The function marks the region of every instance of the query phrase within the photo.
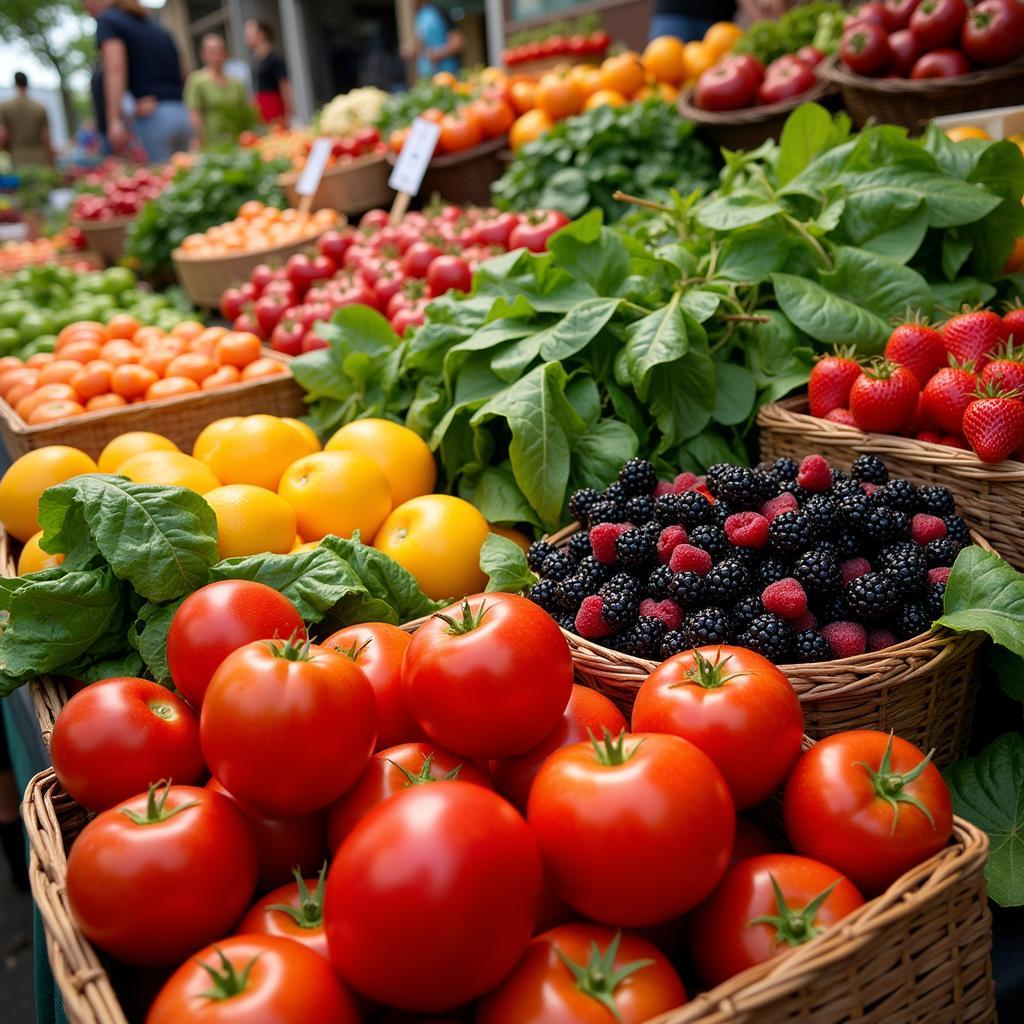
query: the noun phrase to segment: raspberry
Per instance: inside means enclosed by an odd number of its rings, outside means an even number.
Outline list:
[[[628,523],[601,523],[590,528],[589,535],[595,559],[603,564],[615,564],[617,559],[616,548],[616,540],[623,534],[633,529],[633,525]]]
[[[854,580],[868,573],[874,571],[872,565],[866,558],[860,557],[856,557],[843,562],[840,568],[841,570],[842,582],[844,586]]]
[[[767,586],[761,593],[761,599],[766,610],[788,620],[797,618],[807,612],[807,595],[800,583],[791,576]]]
[[[785,491],[763,504],[760,509],[760,513],[769,523],[777,516],[784,512],[797,511],[800,507],[794,495],[789,491]]]
[[[951,571],[951,567],[937,567],[929,569],[927,574],[928,584],[933,585],[938,583],[946,585]]]
[[[820,455],[809,455],[802,460],[796,480],[799,485],[812,492],[819,492],[827,490],[832,486],[832,477],[830,468],[826,459]]]
[[[685,529],[679,525],[671,525],[662,530],[657,541],[657,558],[662,565],[669,564],[674,550],[679,546],[687,542],[688,536]]]
[[[890,630],[882,628],[876,628],[868,631],[866,642],[867,650],[873,652],[879,651],[894,645],[897,641],[895,634]]]
[[[749,511],[732,514],[725,520],[724,527],[726,535],[730,542],[737,546],[756,549],[764,547],[767,542],[769,525],[769,520],[758,513]]]
[[[790,621],[791,627],[796,631],[800,632],[808,630],[816,630],[818,623],[817,617],[810,611],[806,611],[801,615],[796,617]]]
[[[824,418],[829,421],[843,425],[852,426],[857,426],[852,414],[849,410],[842,408],[838,408],[829,411]]]
[[[712,556],[706,551],[687,543],[683,543],[675,547],[671,554],[669,563],[671,570],[675,573],[687,571],[696,573],[700,575],[706,575],[712,567]]]
[[[918,513],[913,516],[911,526],[911,536],[916,543],[923,546],[931,541],[945,537],[948,531],[945,522],[939,517],[926,513]]]
[[[677,493],[682,493],[690,490],[700,482],[700,478],[691,472],[683,472],[677,475],[672,485],[673,490]]]
[[[675,493],[675,488],[673,483],[664,481],[659,481],[651,495],[656,499],[662,496]]]
[[[869,497],[873,496],[880,486],[878,484],[868,481],[861,482],[861,488],[864,494],[865,494]]]
[[[655,601],[651,599],[646,599],[640,602],[639,613],[641,617],[651,617],[659,619],[669,632],[678,629],[683,619],[682,609],[674,602],[670,600]]]
[[[828,623],[821,631],[829,643],[834,658],[846,658],[864,653],[866,649],[866,630],[861,624],[847,621]]]
[[[592,595],[584,599],[575,618],[575,630],[580,636],[590,639],[598,639],[609,636],[614,632],[603,617],[604,602],[600,596]]]

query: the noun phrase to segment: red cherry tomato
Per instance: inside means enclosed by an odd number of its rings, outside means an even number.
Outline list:
[[[199,740],[199,723],[195,712],[176,694],[154,682],[140,678],[118,677],[96,682],[75,694],[62,709],[53,728],[50,753],[57,777],[71,797],[89,810],[101,811],[148,789],[150,783],[166,778],[183,785],[194,783],[205,771]]]
[[[919,80],[934,78],[949,78],[961,76],[967,74],[971,71],[971,66],[961,51],[951,48],[940,48],[924,54],[914,64],[910,73],[910,79]]]
[[[887,32],[875,22],[860,22],[844,32],[840,43],[839,54],[842,61],[850,70],[858,74],[870,76],[879,74],[886,70],[891,60],[891,52]]]
[[[913,12],[909,19],[909,27],[923,52],[951,45],[958,39],[968,10],[965,0],[924,0]]]
[[[472,284],[472,274],[467,262],[459,256],[449,255],[441,255],[432,261],[427,271],[426,277],[427,283],[433,295],[440,295],[450,290],[469,292]]]
[[[1017,0],[983,0],[970,10],[963,25],[960,40],[961,47],[966,55],[977,63],[988,66],[1007,62],[1019,56],[1024,50],[1024,6]]]
[[[273,890],[254,904],[235,928],[235,935],[260,934],[272,935],[298,942],[329,961],[330,957],[323,921],[323,903],[326,869],[326,861],[315,878],[305,878],[300,870],[294,872],[294,881]]]
[[[534,252],[544,252],[547,248],[547,242],[550,237],[569,222],[569,218],[559,211],[538,211],[522,216],[519,223],[511,230],[508,240],[508,248],[512,250],[522,247]]]

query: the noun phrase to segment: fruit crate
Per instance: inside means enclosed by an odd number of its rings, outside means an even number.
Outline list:
[[[1008,460],[998,463],[984,463],[971,451],[894,435],[867,433],[853,427],[810,416],[806,395],[763,406],[758,415],[761,458],[771,461],[783,456],[800,457],[808,452],[819,452],[831,462],[847,468],[862,452],[879,456],[893,473],[917,484],[937,484],[947,487],[954,495],[960,514],[999,554],[1018,570],[1024,571],[1024,463]]]
[[[368,154],[345,164],[339,164],[326,170],[313,197],[312,206],[313,211],[325,208],[333,209],[349,216],[360,214],[374,208],[390,206],[393,194],[388,185],[391,166],[383,155]],[[294,207],[299,206],[302,198],[294,189],[300,174],[294,171],[280,175],[279,181],[285,191],[289,204]]]
[[[459,205],[489,206],[491,201],[491,186],[504,172],[505,166],[502,156],[508,145],[508,137],[503,135],[488,140],[474,147],[458,152],[436,155],[431,159],[420,189],[420,195],[427,199],[435,193],[448,202]],[[387,158],[392,167],[397,159],[397,154],[389,154]]]
[[[89,250],[97,254],[108,266],[116,263],[123,257],[128,229],[135,217],[118,217],[105,220],[75,220],[71,222],[83,232]]]

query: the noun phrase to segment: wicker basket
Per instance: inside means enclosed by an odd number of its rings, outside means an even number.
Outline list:
[[[370,154],[326,170],[313,197],[312,210],[326,208],[337,210],[349,216],[362,213],[371,209],[391,205],[392,193],[388,185],[391,166],[383,155]],[[280,176],[279,181],[291,206],[298,206],[302,198],[294,189],[299,177],[299,172],[288,172]]]
[[[1024,570],[1024,463],[1010,460],[999,463],[983,463],[973,452],[894,435],[863,433],[860,429],[809,416],[806,397],[798,397],[763,406],[758,415],[762,459],[773,460],[783,456],[800,457],[809,452],[819,452],[832,462],[847,467],[860,453],[871,453],[883,459],[892,473],[918,484],[940,484],[950,489],[965,520],[989,541],[992,547],[1018,570]]]
[[[985,636],[977,633],[959,634],[943,629],[925,633],[880,651],[830,661],[779,666],[796,689],[803,713],[805,734],[816,739],[850,729],[891,730],[924,750],[936,749],[935,759],[941,766],[954,762],[967,752],[976,697],[976,662]],[[609,697],[629,718],[638,688],[658,664],[600,646],[567,630],[562,630],[572,654],[576,679]],[[576,523],[549,538],[550,544],[563,545],[578,527]],[[973,534],[974,542],[987,550],[992,550],[982,537]]]
[[[487,206],[491,203],[490,186],[505,172],[500,153],[508,147],[508,136],[500,136],[488,140],[475,147],[455,153],[437,155],[432,159],[424,177],[420,191],[421,196],[428,197],[435,193],[453,204]],[[397,158],[396,154],[388,154],[389,163],[393,165]]]
[[[753,149],[769,139],[778,140],[788,116],[801,104],[809,102],[821,102],[833,88],[827,83],[820,80],[813,88],[797,97],[777,103],[737,110],[718,112],[703,110],[693,102],[694,87],[685,88],[676,105],[682,117],[699,125],[715,145],[733,150]]]
[[[104,220],[75,220],[71,222],[83,232],[89,249],[99,255],[108,264],[115,264],[124,254],[125,242],[128,228],[135,218],[130,216]]]
[[[863,126],[869,119],[903,126],[912,131],[922,131],[933,117],[1024,103],[1024,60],[948,79],[913,80],[894,78],[871,78],[852,73],[841,64],[837,54],[819,64],[818,75],[840,89],[845,107],[857,127]]]
[[[307,250],[315,244],[320,235],[316,234],[298,241],[263,249],[244,252],[229,256],[213,257],[186,256],[180,249],[172,253],[172,261],[178,281],[194,305],[217,310],[223,292],[246,281],[255,267],[264,262],[273,261],[282,262],[292,255]]]
[[[88,413],[55,423],[30,426],[5,402],[0,399],[0,433],[8,453],[12,459],[45,445],[61,444],[80,448],[95,459],[110,440],[126,431],[145,430],[161,433],[188,451],[201,430],[213,420],[229,416],[263,413],[286,417],[299,417],[305,412],[304,392],[289,373],[272,377],[240,383],[209,391],[200,391],[174,398],[134,404],[114,409]],[[287,362],[279,353],[264,349],[264,356]]]

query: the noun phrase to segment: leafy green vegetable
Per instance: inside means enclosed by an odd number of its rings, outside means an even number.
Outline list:
[[[825,53],[832,53],[838,46],[844,15],[844,4],[837,2],[816,1],[797,5],[776,19],[755,20],[733,47],[733,52],[753,54],[766,65],[784,54],[795,52],[804,46],[814,44]]]
[[[499,591],[509,593],[518,593],[528,589],[537,581],[537,576],[529,568],[525,554],[519,546],[507,538],[491,533],[482,546],[480,557],[480,568],[488,577],[487,591]]]

